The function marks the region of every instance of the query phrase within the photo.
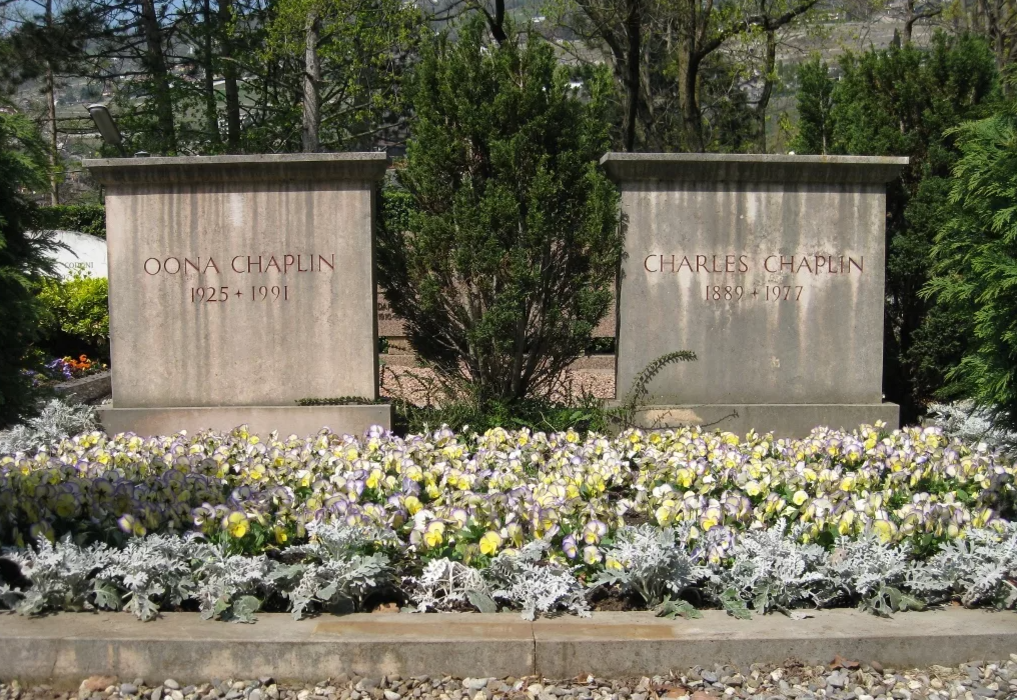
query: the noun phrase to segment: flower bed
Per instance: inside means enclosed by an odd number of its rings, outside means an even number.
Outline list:
[[[372,591],[389,586],[425,609],[464,605],[484,609],[505,602],[532,613],[557,607],[586,608],[585,590],[593,583],[650,606],[665,604],[664,612],[689,612],[670,599],[690,591],[740,614],[746,602],[761,610],[862,601],[880,613],[920,604],[916,597],[1007,604],[1017,563],[1017,532],[1011,524],[1017,501],[1014,466],[985,449],[948,441],[936,428],[893,431],[865,426],[852,433],[818,429],[801,441],[705,432],[693,428],[653,433],[628,430],[615,438],[494,429],[483,435],[457,435],[447,430],[401,439],[376,430],[361,440],[332,434],[262,441],[243,430],[152,438],[91,432],[27,454],[0,455],[0,541],[23,549],[33,540],[72,536],[76,542],[105,542],[117,549],[150,541],[183,541],[143,536],[201,533],[209,548],[200,559],[245,556],[268,567],[251,574],[263,599],[272,590],[297,612],[340,598],[361,605]],[[360,568],[351,591],[335,582],[354,560]],[[969,580],[977,560],[996,566],[998,575]],[[111,574],[106,584],[123,594],[130,587]],[[30,572],[32,554],[21,552],[22,568]],[[185,569],[202,566],[184,556],[178,564]],[[179,595],[159,604],[180,605]],[[304,545],[315,527],[320,537]]]

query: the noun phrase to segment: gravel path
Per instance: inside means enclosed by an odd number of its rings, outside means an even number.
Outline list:
[[[710,698],[743,698],[757,700],[828,698],[863,700],[911,700],[1017,698],[1017,654],[1011,654],[1009,661],[998,663],[976,662],[956,668],[933,666],[927,669],[900,670],[836,659],[830,666],[811,667],[790,661],[779,667],[756,665],[740,670],[729,667],[696,668],[681,674],[630,679],[598,679],[591,676],[562,682],[540,679],[438,678],[362,678],[343,675],[311,686],[276,684],[273,679],[227,681],[215,680],[186,687],[170,678],[152,687],[145,679],[124,680],[96,675],[83,681],[77,691],[59,692],[45,685],[23,687],[16,682],[0,682],[0,700],[217,700],[449,700],[559,700],[564,697],[579,700],[706,700]]]

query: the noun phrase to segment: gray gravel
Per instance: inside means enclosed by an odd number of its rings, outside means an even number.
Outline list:
[[[984,698],[1017,699],[1017,653],[1004,662],[975,662],[956,668],[898,669],[837,659],[828,666],[807,666],[791,660],[779,667],[758,664],[742,669],[725,666],[692,669],[671,675],[626,679],[599,679],[592,676],[563,681],[534,678],[484,678],[418,677],[403,679],[398,677],[364,678],[344,675],[312,685],[277,683],[267,676],[256,680],[216,680],[184,686],[172,679],[157,681],[96,676],[83,680],[77,690],[65,691],[45,685],[22,686],[16,681],[0,682],[0,700],[431,700],[668,700],[721,698],[761,700],[823,698],[850,700],[980,700]]]

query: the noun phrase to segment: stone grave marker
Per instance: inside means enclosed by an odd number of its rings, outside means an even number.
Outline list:
[[[389,405],[297,406],[298,399],[360,397],[374,401],[378,394],[373,232],[375,187],[388,165],[384,153],[347,153],[341,154],[236,156],[91,160],[83,163],[106,190],[113,406],[100,413],[109,432],[131,431],[147,435],[208,428],[228,430],[245,423],[255,433],[311,434],[326,425],[337,432],[361,434],[373,423],[389,427]]]
[[[908,163],[906,158],[608,153],[601,162],[620,187],[626,239],[619,284],[616,383],[617,400],[623,401],[640,372],[655,359],[675,350],[694,350],[699,360],[668,365],[647,385],[648,396],[638,416],[643,425],[707,424],[735,432],[770,431],[784,435],[805,435],[815,426],[850,428],[881,420],[896,428],[900,408],[882,400],[885,228],[885,186]]]

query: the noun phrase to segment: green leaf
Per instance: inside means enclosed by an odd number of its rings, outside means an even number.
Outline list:
[[[663,617],[673,620],[679,616],[685,619],[702,619],[702,613],[687,601],[683,600],[672,600],[667,595],[664,600],[655,610],[658,617]]]
[[[317,596],[321,601],[329,601],[334,597],[338,589],[336,581],[318,589]]]
[[[255,620],[255,613],[261,608],[261,602],[257,597],[249,596],[243,596],[233,603],[232,610],[232,620],[241,623],[253,623]]]
[[[120,610],[122,606],[122,601],[118,591],[111,583],[100,583],[96,582],[94,590],[95,603],[99,608],[113,610]]]
[[[720,596],[720,601],[725,611],[729,614],[738,619],[748,620],[751,619],[751,613],[737,590],[733,587],[725,590]]]
[[[469,602],[482,613],[496,613],[498,610],[498,605],[491,597],[482,591],[476,590],[470,590],[465,594]]]

